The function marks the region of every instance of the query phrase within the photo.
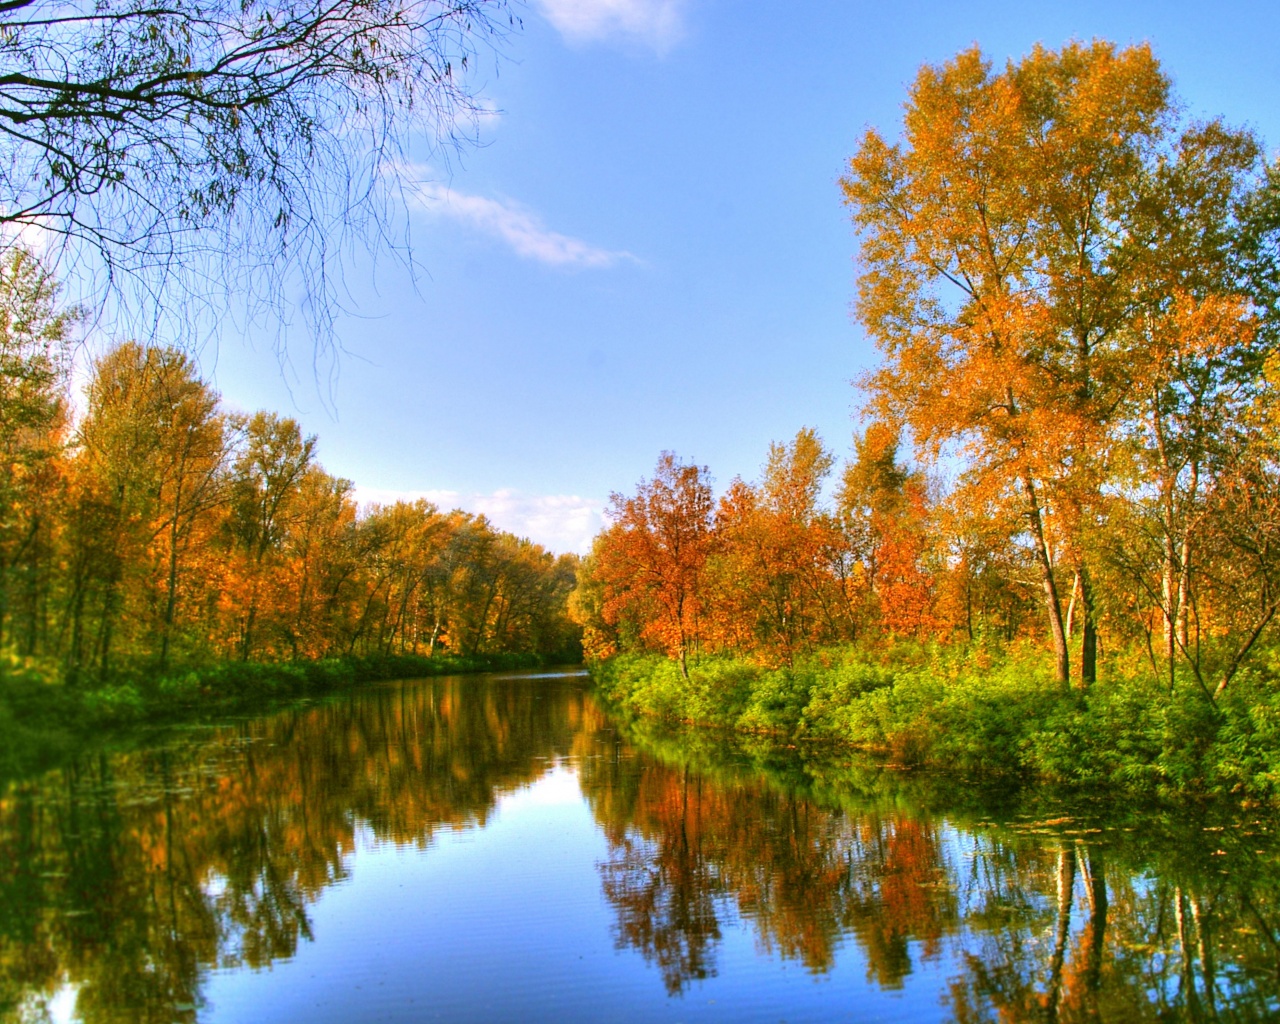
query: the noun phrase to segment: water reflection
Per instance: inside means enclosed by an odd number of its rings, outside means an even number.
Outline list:
[[[129,753],[88,755],[42,777],[9,785],[0,802],[0,1019],[82,1021],[86,1022],[213,1020],[202,993],[212,970],[258,969],[287,961],[313,940],[313,907],[335,885],[357,884],[354,855],[363,837],[429,856],[440,834],[486,828],[501,797],[544,777],[555,764],[573,767],[601,839],[597,884],[613,928],[600,941],[650,966],[650,989],[687,1000],[696,987],[746,984],[724,961],[733,934],[750,934],[760,963],[795,963],[819,979],[847,974],[866,992],[905,993],[918,1015],[960,1021],[1271,1020],[1280,1012],[1280,852],[1266,820],[1067,810],[1042,794],[999,801],[974,789],[757,746],[735,747],[719,735],[674,735],[609,723],[578,680],[498,677],[432,681],[364,690],[335,701],[168,741]],[[595,1019],[598,995],[578,1005],[579,1019]]]
[[[586,701],[580,690],[560,689],[553,700],[527,686],[445,680],[421,685],[370,689],[318,707],[281,714],[150,751],[84,759],[38,780],[11,786],[0,804],[0,1013],[39,1020],[46,1002],[70,980],[78,992],[76,1007],[85,1022],[195,1020],[202,972],[213,966],[259,968],[292,955],[310,933],[306,908],[327,888],[344,879],[358,828],[367,828],[379,839],[425,848],[438,830],[483,826],[498,794],[542,775],[550,758],[568,750],[581,730]]]
[[[942,997],[950,1019],[962,1022],[1011,1021],[1275,1020],[1280,1014],[1280,859],[1268,821],[1212,817],[1209,812],[1062,815],[1043,795],[1003,809],[998,823],[982,805],[945,813],[937,789],[947,782],[793,759],[780,765],[775,750],[753,756],[698,737],[642,734],[632,740],[657,755],[656,762],[636,762],[632,780],[611,779],[600,787],[610,798],[596,805],[618,857],[603,867],[608,896],[618,907],[620,937],[655,960],[671,993],[708,973],[721,923],[707,894],[751,924],[762,947],[822,973],[834,966],[841,944],[856,942],[870,983],[891,990],[911,982],[919,964],[938,963],[948,978]],[[698,906],[694,927],[684,930],[679,909]],[[666,950],[698,950],[683,962]]]

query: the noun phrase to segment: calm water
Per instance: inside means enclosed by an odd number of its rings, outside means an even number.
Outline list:
[[[0,789],[0,1020],[113,1022],[726,1021],[1044,1021],[1267,1020],[1280,1018],[1280,850],[1269,820],[1068,808],[1042,795],[996,799],[959,783],[734,744],[720,734],[636,733],[611,724],[589,695],[584,676],[477,676],[389,685],[227,727],[186,731],[124,753],[87,755],[61,770]]]

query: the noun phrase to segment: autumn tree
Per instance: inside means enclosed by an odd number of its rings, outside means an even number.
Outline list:
[[[715,552],[710,571],[714,592],[710,617],[719,644],[751,652],[764,659],[791,662],[796,654],[821,640],[837,638],[842,609],[828,562],[836,528],[831,517],[820,505],[821,489],[835,461],[813,430],[805,428],[789,444],[771,443],[761,483],[756,487],[737,479],[718,503],[715,515]]]
[[[31,254],[15,248],[0,268],[0,644],[28,654],[35,653],[47,626],[53,532],[57,526],[64,474],[60,461],[67,425],[67,346],[74,313],[59,308],[56,287],[47,272]]]
[[[220,476],[226,451],[226,428],[214,393],[200,377],[191,358],[178,350],[127,343],[114,348],[95,363],[86,412],[77,434],[74,468],[75,506],[70,532],[72,570],[69,597],[70,642],[65,655],[73,673],[91,663],[103,675],[109,672],[122,625],[131,655],[154,646],[162,663],[167,659],[180,587],[200,517],[221,501]],[[93,636],[85,633],[92,620]]]
[[[873,420],[855,441],[855,457],[845,467],[837,498],[839,514],[852,550],[860,560],[865,587],[864,598],[874,605],[863,609],[864,618],[885,633],[900,635],[922,635],[933,628],[933,588],[938,566],[931,564],[935,549],[929,534],[931,512],[924,475],[898,462],[902,434],[896,425]]]
[[[1090,683],[1096,671],[1097,616],[1092,574],[1097,554],[1091,537],[1101,515],[1104,484],[1111,480],[1114,433],[1131,389],[1136,320],[1159,270],[1182,255],[1143,228],[1169,193],[1157,187],[1160,169],[1194,148],[1202,165],[1229,165],[1250,142],[1242,133],[1181,123],[1166,78],[1148,47],[1072,43],[1055,52],[1040,47],[997,72],[975,48],[940,66],[923,68],[909,93],[903,139],[893,144],[871,130],[851,162],[843,188],[863,240],[859,316],[885,355],[885,364],[867,380],[875,403],[906,423],[923,453],[935,459],[950,453],[963,459],[968,485],[1020,510],[1036,565],[1058,676],[1065,683],[1071,673],[1065,614],[1067,580],[1079,596],[1081,682]],[[1210,210],[1218,198],[1208,187],[1195,209]]]
[[[253,652],[262,600],[266,597],[272,611],[281,606],[273,590],[279,558],[297,508],[298,484],[315,457],[316,437],[303,435],[297,421],[261,411],[250,418],[245,428],[243,443],[235,459],[230,481],[231,513],[228,524],[235,546],[243,559],[242,591],[239,602],[240,624],[240,656],[247,661]]]
[[[361,566],[351,541],[358,515],[351,481],[328,474],[317,464],[311,463],[296,481],[290,531],[286,539],[290,607],[279,609],[280,625],[292,657],[321,657],[333,652],[346,617],[349,596],[355,592]],[[235,571],[228,565],[228,574]]]
[[[1124,542],[1113,544],[1112,557],[1123,564],[1158,613],[1161,646],[1171,683],[1177,659],[1191,659],[1192,620],[1196,617],[1195,578],[1210,514],[1208,500],[1219,478],[1232,475],[1264,438],[1256,429],[1259,403],[1270,403],[1272,388],[1265,375],[1267,355],[1275,343],[1275,313],[1265,287],[1267,272],[1260,248],[1274,247],[1280,221],[1258,216],[1275,184],[1255,138],[1213,122],[1187,129],[1155,166],[1144,187],[1144,199],[1129,229],[1143,279],[1129,333],[1125,399],[1121,406],[1118,453],[1129,461],[1115,488],[1128,505],[1115,519],[1131,525]]]
[[[701,638],[704,607],[704,575],[711,542],[713,501],[706,468],[680,461],[672,452],[663,452],[651,480],[642,480],[633,496],[613,493],[607,514],[611,522],[594,550],[595,574],[604,589],[604,616],[611,622],[634,615],[640,636],[679,661],[682,673],[688,677],[688,657]]]

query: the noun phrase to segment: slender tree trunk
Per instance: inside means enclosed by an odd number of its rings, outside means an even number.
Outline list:
[[[1096,681],[1097,655],[1097,632],[1093,589],[1087,568],[1083,567],[1078,572],[1080,588],[1080,601],[1083,612],[1080,685],[1082,689],[1089,689]]]
[[[161,645],[158,660],[159,670],[163,672],[167,666],[172,632],[176,609],[177,578],[178,577],[179,512],[176,499],[170,531],[166,602],[162,625]]]
[[[299,641],[307,624],[308,620],[312,618],[308,613],[308,606],[310,599],[310,550],[309,546],[303,550],[301,558],[301,577],[298,589],[297,611],[294,628],[290,637],[293,659],[297,660],[299,656]]]
[[[0,646],[7,639],[8,633],[9,606],[10,602],[9,595],[9,582],[11,571],[11,564],[6,564],[4,560],[0,558]]]
[[[87,586],[81,570],[75,575],[69,607],[69,627],[65,659],[66,672],[68,683],[75,684],[80,682],[84,653],[84,610]]]
[[[1176,573],[1174,545],[1170,524],[1166,529],[1162,544],[1162,557],[1163,561],[1161,587],[1164,653],[1167,663],[1168,686],[1171,692],[1174,685],[1177,649],[1175,627],[1178,615],[1179,590],[1175,579]]]
[[[257,607],[257,579],[255,578],[251,585],[249,605],[246,614],[242,635],[241,661],[248,662],[252,647],[252,635],[256,617]]]
[[[114,623],[116,612],[116,595],[117,587],[113,580],[108,586],[103,601],[99,633],[97,654],[98,658],[99,678],[105,680],[108,674],[110,654],[114,638]]]
[[[1161,553],[1162,559],[1161,582],[1164,652],[1167,661],[1168,685],[1171,692],[1175,682],[1178,647],[1180,641],[1185,652],[1185,618],[1189,587],[1185,560],[1189,553],[1187,526],[1182,528],[1182,544],[1179,546],[1175,494],[1177,473],[1170,461],[1164,422],[1158,411],[1160,404],[1158,396],[1152,395],[1154,434],[1159,458],[1162,525]],[[1192,496],[1198,486],[1198,469],[1193,466]]]
[[[473,655],[482,653],[488,628],[488,618],[490,609],[495,596],[496,586],[496,581],[489,586],[484,603],[476,622],[471,648],[468,654]]]
[[[1189,650],[1190,643],[1189,634],[1191,556],[1192,557],[1189,526],[1183,533],[1180,549],[1180,562],[1178,575],[1177,598],[1178,596],[1176,623],[1177,643],[1185,650]]]
[[[1050,630],[1055,656],[1056,678],[1066,687],[1070,682],[1070,659],[1059,594],[1044,532],[1041,511],[1034,483],[1029,473],[1024,473],[1022,479],[1025,494],[1028,504],[1028,514],[1037,564],[1040,572]]]

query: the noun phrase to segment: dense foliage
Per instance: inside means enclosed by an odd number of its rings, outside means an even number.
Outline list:
[[[875,752],[895,765],[930,765],[971,776],[1028,779],[1075,789],[1123,790],[1145,797],[1229,794],[1243,801],[1270,801],[1280,796],[1280,696],[1274,685],[1274,656],[1213,706],[1199,698],[1193,684],[1183,684],[1171,694],[1152,676],[1119,661],[1107,663],[1103,678],[1086,693],[1064,695],[1053,679],[1052,662],[1041,652],[1019,643],[1006,650],[905,644],[886,649],[830,648],[774,669],[733,657],[708,657],[694,664],[685,680],[675,663],[655,655],[621,655],[595,667],[601,694],[624,715],[649,716],[783,737],[789,741],[837,741]]]
[[[1280,598],[1280,352],[1280,174],[1249,131],[1188,119],[1149,49],[1097,43],[1042,49],[998,71],[975,49],[920,73],[909,94],[901,139],[867,133],[841,185],[861,238],[859,319],[884,358],[862,382],[864,422],[831,502],[821,500],[835,460],[811,430],[772,448],[759,484],[735,480],[716,502],[706,470],[667,454],[633,497],[614,495],[610,526],[598,537],[574,602],[591,657],[646,650],[673,656],[687,679],[697,658],[736,656],[738,669],[704,667],[729,689],[701,696],[691,681],[668,709],[684,717],[757,724],[725,679],[752,666],[793,666],[824,646],[857,643],[867,664],[908,640],[927,661],[930,683],[912,697],[902,675],[877,700],[897,709],[965,703],[959,678],[991,692],[981,699],[1005,706],[1017,737],[986,736],[977,718],[924,724],[867,729],[860,710],[836,731],[867,742],[939,752],[964,741],[986,758],[1061,775],[1022,727],[1100,737],[1089,711],[1115,698],[1126,704],[1124,728],[1164,738],[1138,744],[1153,765],[1196,743],[1211,744],[1242,715],[1267,718]],[[1027,644],[1046,653],[1006,677],[969,669],[949,678],[947,661],[992,657]],[[764,688],[797,686],[797,673],[755,674]],[[1071,771],[1108,773],[1104,758]],[[1111,674],[1107,693],[1098,692],[1100,667]]]
[[[19,253],[0,271],[0,651],[15,667],[91,689],[133,678],[154,680],[217,664],[441,654],[471,658],[505,652],[572,659],[577,653],[577,630],[565,614],[577,562],[495,528],[482,516],[439,510],[425,501],[357,507],[351,483],[326,473],[316,459],[316,437],[305,436],[295,421],[262,411],[249,416],[227,411],[187,355],[172,349],[121,343],[93,362],[78,414],[74,415],[66,352],[67,316],[58,312],[52,285],[35,260]]]

